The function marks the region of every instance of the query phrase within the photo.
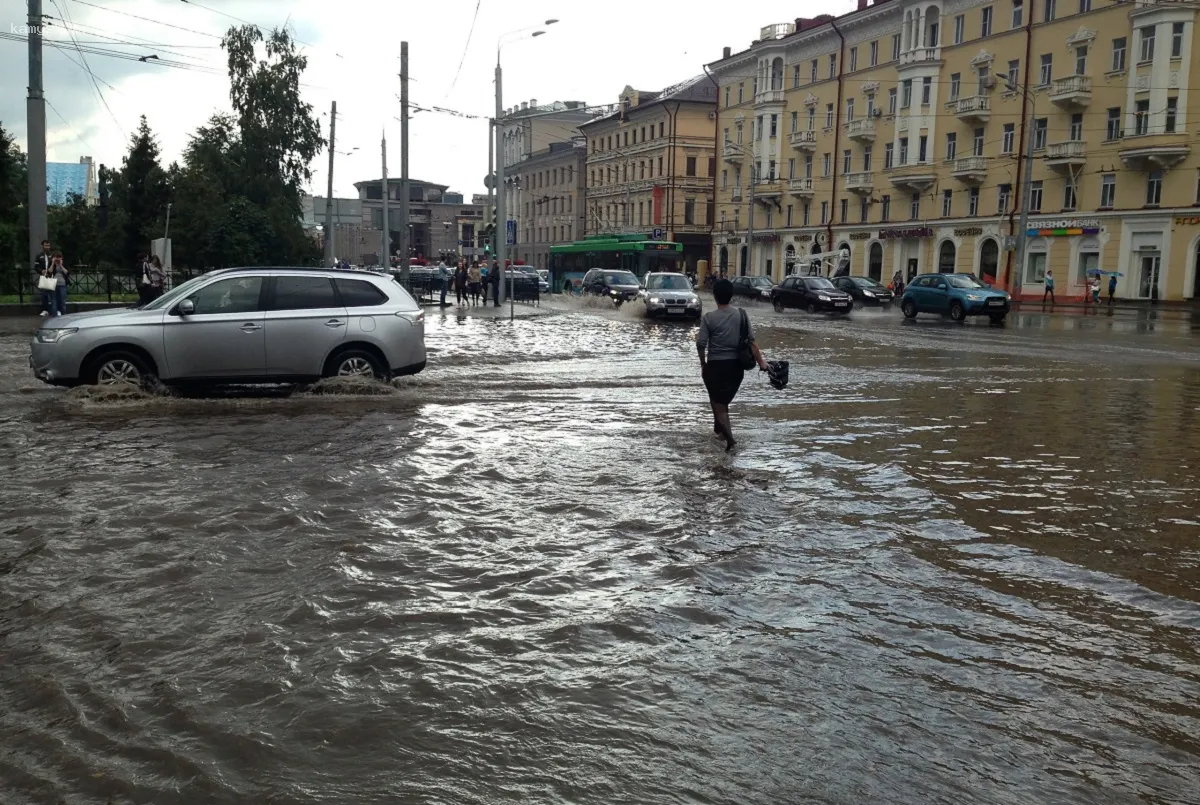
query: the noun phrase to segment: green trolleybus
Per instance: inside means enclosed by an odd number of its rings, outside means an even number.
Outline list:
[[[640,278],[651,271],[679,271],[683,256],[681,243],[653,240],[645,235],[627,234],[623,235],[594,235],[578,241],[550,246],[551,283],[555,292],[562,289],[565,281],[570,280],[573,287],[578,288],[585,273],[592,268],[629,270]]]

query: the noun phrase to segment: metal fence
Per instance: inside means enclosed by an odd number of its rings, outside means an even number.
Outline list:
[[[69,296],[77,301],[104,301],[117,303],[138,298],[137,284],[141,277],[131,271],[109,267],[81,266],[69,267]],[[6,302],[35,303],[41,300],[41,293],[37,287],[37,275],[31,270],[17,266],[0,270],[0,296]],[[202,272],[179,268],[173,268],[168,279],[168,287],[188,280]]]

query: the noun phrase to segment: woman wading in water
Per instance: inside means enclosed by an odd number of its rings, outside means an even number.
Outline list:
[[[754,340],[754,333],[748,316],[743,309],[730,307],[734,287],[728,279],[721,279],[714,284],[713,293],[718,307],[703,316],[696,342],[700,360],[702,377],[708,392],[714,420],[714,431],[727,441],[726,451],[731,451],[736,443],[732,433],[729,415],[729,406],[739,390],[745,371],[738,351],[745,341],[754,360],[762,371],[768,371],[767,364]]]

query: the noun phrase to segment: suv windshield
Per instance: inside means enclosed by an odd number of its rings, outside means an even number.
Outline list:
[[[637,279],[631,272],[609,272],[604,274],[604,282],[609,285],[630,285],[635,286],[639,284]]]
[[[661,274],[649,276],[647,280],[647,290],[691,290],[691,284],[687,278],[683,275]]]
[[[952,287],[964,289],[978,289],[987,287],[972,275],[953,274],[946,277]]]
[[[826,278],[817,277],[806,279],[807,286],[812,289],[817,290],[834,288],[835,286]]]

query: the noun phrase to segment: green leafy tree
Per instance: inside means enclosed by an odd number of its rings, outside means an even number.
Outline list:
[[[27,171],[25,154],[18,148],[13,137],[0,125],[0,280],[5,292],[14,292],[10,287],[22,274],[19,268],[28,265],[27,209],[25,202],[27,194]]]
[[[97,267],[103,244],[100,243],[96,208],[88,205],[85,199],[73,193],[67,204],[48,207],[48,225],[49,237],[55,249],[63,253],[65,263],[69,266],[82,266]]]
[[[110,194],[111,206],[121,211],[117,216],[110,215],[107,230],[112,230],[113,241],[105,257],[121,266],[134,270],[137,255],[148,251],[152,239],[162,236],[168,198],[167,175],[159,163],[160,149],[143,115],[137,130],[131,137],[129,151],[125,156],[120,170],[114,172]]]

